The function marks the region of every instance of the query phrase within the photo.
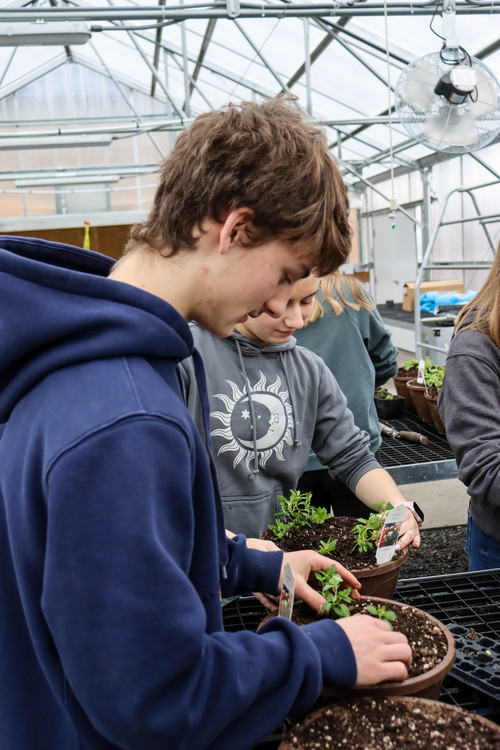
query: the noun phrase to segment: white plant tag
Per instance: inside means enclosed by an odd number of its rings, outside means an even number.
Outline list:
[[[418,370],[417,381],[419,384],[425,384],[425,375],[424,377],[425,369],[425,360],[421,359],[419,362],[418,366]]]
[[[376,552],[376,560],[377,564],[381,564],[391,560],[395,552],[402,524],[409,508],[400,504],[395,507],[388,512],[381,533]]]
[[[278,615],[291,620],[293,608],[295,583],[293,571],[290,564],[288,562],[284,568],[283,581],[280,598]]]

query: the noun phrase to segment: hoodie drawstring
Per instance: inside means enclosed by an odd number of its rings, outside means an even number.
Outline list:
[[[253,460],[254,469],[250,469],[248,479],[255,479],[259,473],[258,454],[256,432],[256,424],[254,404],[253,403],[251,394],[251,390],[246,371],[239,341],[235,341],[242,374],[245,384],[249,405],[252,427]]]
[[[280,363],[283,371],[288,393],[292,413],[291,417],[293,426],[293,443],[295,448],[301,448],[301,442],[297,435],[297,423],[295,417],[292,395],[288,378],[286,365],[284,359],[284,353],[280,351],[279,355]]]

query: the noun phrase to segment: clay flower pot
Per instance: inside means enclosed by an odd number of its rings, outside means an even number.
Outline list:
[[[408,376],[396,375],[392,377],[398,395],[404,398],[405,407],[407,411],[415,412],[415,408],[409,391],[407,387],[408,380],[412,380],[413,376]]]
[[[428,404],[425,398],[425,392],[426,388],[425,385],[420,385],[417,381],[417,379],[408,380],[407,387],[411,396],[417,414],[421,421],[428,423],[432,423],[432,419]]]
[[[375,396],[374,398],[377,414],[382,419],[397,419],[401,417],[403,412],[403,407],[405,403],[404,397],[398,395],[391,399],[385,399]]]
[[[430,394],[426,391],[424,395],[431,415],[432,420],[436,429],[439,434],[443,435],[447,434],[446,433],[445,427],[441,419],[438,408],[437,403],[437,397]]]
[[[452,668],[455,658],[455,641],[449,629],[435,617],[413,606],[383,598],[361,596],[361,604],[383,605],[397,614],[405,612],[421,620],[419,632],[422,635],[412,636],[418,638],[420,648],[426,648],[425,657],[419,655],[419,659],[426,658],[430,648],[434,646],[435,638],[439,636],[442,657],[438,663],[400,682],[387,682],[372,686],[348,690],[342,689],[340,693],[325,685],[316,706],[328,704],[342,698],[355,698],[366,695],[375,697],[390,696],[410,696],[433,699],[438,699],[444,678]],[[314,611],[299,600],[294,606],[292,620],[298,624],[313,622],[318,616]],[[272,612],[263,619],[262,624],[278,614]],[[412,638],[408,637],[411,646]]]
[[[311,713],[292,726],[279,746],[277,750],[308,750],[319,747],[323,750],[359,750],[366,747],[374,748],[395,747],[411,750],[426,748],[441,750],[445,748],[495,748],[500,746],[500,726],[479,715],[455,706],[432,700],[410,697],[392,697],[374,700],[367,698],[351,701],[343,701],[320,709]]]
[[[407,559],[410,548],[406,547],[399,556],[387,562],[370,568],[360,569],[350,568],[350,570],[362,584],[361,593],[366,596],[380,597],[390,599],[394,592],[397,582],[401,566]]]
[[[367,695],[374,696],[411,696],[438,700],[444,678],[451,669],[455,660],[455,641],[449,629],[435,617],[415,607],[386,599],[370,596],[369,600],[384,605],[397,612],[399,607],[405,607],[409,610],[424,616],[426,620],[430,622],[434,631],[443,634],[447,643],[447,651],[442,661],[432,668],[417,675],[408,678],[401,682],[389,682],[364,688],[354,688],[351,692],[342,690],[342,695],[336,697],[359,696]],[[328,687],[324,687],[320,703],[328,703],[335,699],[337,693]]]
[[[390,598],[394,591],[398,578],[401,565],[408,559],[409,547],[397,553],[389,562],[377,565],[375,555],[376,550],[375,545],[367,554],[351,553],[355,538],[352,534],[352,529],[356,523],[356,518],[338,516],[327,520],[324,524],[305,527],[295,527],[289,530],[283,539],[276,539],[269,530],[262,534],[262,538],[270,539],[286,552],[305,549],[318,549],[320,542],[329,539],[337,539],[338,543],[334,551],[328,556],[333,562],[337,561],[349,569],[359,580],[362,585],[361,594]]]

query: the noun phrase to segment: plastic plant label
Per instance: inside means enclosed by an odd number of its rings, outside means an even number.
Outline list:
[[[418,370],[417,381],[419,384],[424,384],[425,386],[425,360],[422,358],[419,362],[418,366]]]
[[[284,568],[283,581],[280,598],[279,605],[278,615],[291,620],[294,601],[294,594],[295,584],[294,575],[290,564],[288,562]]]
[[[377,564],[381,564],[391,560],[395,552],[402,524],[409,508],[403,505],[398,505],[388,512],[381,533],[376,552],[376,560]]]

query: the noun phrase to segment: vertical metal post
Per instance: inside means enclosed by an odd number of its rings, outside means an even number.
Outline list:
[[[304,39],[305,59],[305,69],[306,91],[307,111],[312,117],[312,103],[311,80],[311,66],[310,43],[310,30],[308,18],[303,18]]]
[[[420,172],[422,183],[422,192],[423,196],[421,224],[421,245],[423,248],[427,248],[429,242],[431,221],[431,195],[430,180],[431,170],[425,169]],[[423,280],[429,280],[429,272],[425,270]]]
[[[185,92],[185,101],[184,110],[187,116],[191,117],[190,94],[191,96],[188,66],[188,60],[186,36],[185,20],[180,23],[181,29],[181,37],[183,61],[184,88]],[[180,0],[180,5],[184,6],[184,0]]]

